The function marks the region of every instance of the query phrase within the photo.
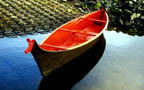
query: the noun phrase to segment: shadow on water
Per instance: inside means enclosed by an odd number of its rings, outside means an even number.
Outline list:
[[[67,63],[61,67],[57,69],[51,73],[46,77],[44,77],[41,81],[39,88],[39,90],[46,90],[50,89],[55,90],[59,89],[60,90],[69,90],[80,80],[96,65],[102,56],[105,49],[106,42],[104,37],[103,34],[100,38],[100,40],[91,48],[86,52],[78,57],[74,59],[70,62]]]

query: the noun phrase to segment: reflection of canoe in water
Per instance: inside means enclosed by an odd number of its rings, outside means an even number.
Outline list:
[[[26,39],[28,40],[29,46],[25,51],[25,53],[31,52],[32,53],[40,68],[41,72],[43,76],[47,76],[50,72],[60,67],[85,52],[96,43],[99,39],[103,32],[106,28],[108,24],[108,16],[104,9],[97,11],[81,17],[75,19],[65,24],[58,28],[49,36],[39,45],[37,44],[35,40]]]

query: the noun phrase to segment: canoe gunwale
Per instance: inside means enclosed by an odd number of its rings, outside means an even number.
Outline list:
[[[41,48],[43,50],[47,52],[65,52],[66,51],[75,49],[87,44],[93,41],[99,37],[101,34],[102,36],[102,34],[105,30],[106,29],[107,29],[108,24],[109,20],[108,15],[105,10],[101,10],[103,11],[104,11],[104,12],[106,15],[106,21],[105,22],[106,22],[105,26],[102,30],[102,31],[92,38],[87,41],[73,47],[68,48],[64,50],[55,51],[49,50],[48,50]],[[70,21],[66,23],[61,26],[53,31],[50,35],[45,38],[39,45],[42,45],[47,38],[49,37],[59,29],[61,29],[61,27],[62,27],[68,23],[70,22]],[[80,17],[76,18],[76,19],[80,19],[89,15],[90,14]],[[96,12],[89,13],[92,14],[97,12],[99,11],[94,11]],[[96,21],[100,21],[98,20],[93,20]],[[104,21],[102,21],[103,22],[104,24]]]
[[[96,36],[85,42],[80,44],[80,45],[75,46],[70,48],[68,48],[68,50],[72,50],[78,48],[91,42],[100,37],[101,34],[102,36],[102,34],[105,30],[106,28],[107,30],[108,22],[109,22],[108,19],[109,21],[107,13],[105,12],[107,19],[106,24],[102,31],[96,35]],[[93,13],[95,13],[94,11]]]

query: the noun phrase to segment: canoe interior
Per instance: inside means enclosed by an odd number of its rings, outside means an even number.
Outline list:
[[[69,22],[57,29],[46,39],[41,43],[43,44],[40,44],[40,48],[44,49],[45,50],[51,51],[55,51],[66,50],[67,49],[83,43],[89,40],[99,34],[104,28],[106,24],[107,19],[106,16],[106,12],[104,10],[100,10],[96,12],[94,12],[89,14],[75,19]]]

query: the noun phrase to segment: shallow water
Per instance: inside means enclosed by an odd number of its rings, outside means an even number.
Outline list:
[[[106,31],[104,34],[107,42],[105,51],[103,56],[97,65],[92,69],[90,73],[72,88],[72,90],[144,90],[144,59],[143,53],[144,51],[144,37],[131,36],[121,33],[117,33],[113,31]],[[47,34],[39,34],[35,35],[15,38],[1,38],[0,41],[0,90],[8,89],[13,90],[22,90],[26,89],[27,90],[37,89],[39,84],[42,77],[40,73],[36,63],[33,58],[31,54],[25,55],[24,50],[28,47],[27,43],[25,39],[28,38],[33,38],[39,42],[41,42],[46,36],[47,38]]]

